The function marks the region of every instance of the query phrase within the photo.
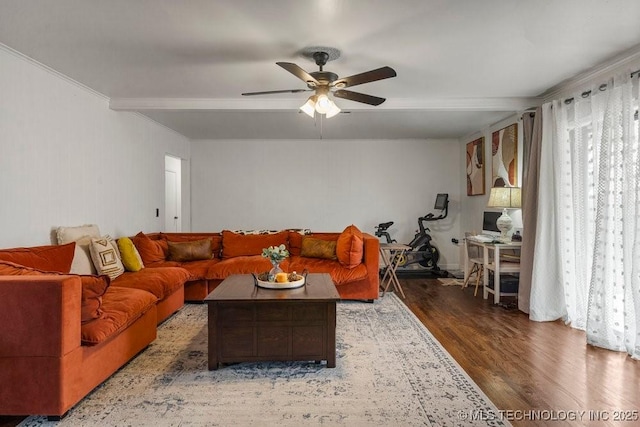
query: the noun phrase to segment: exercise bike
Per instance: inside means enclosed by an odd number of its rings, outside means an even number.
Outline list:
[[[416,264],[425,269],[433,271],[441,271],[437,264],[439,260],[439,253],[438,248],[431,244],[432,238],[429,233],[430,229],[425,226],[425,222],[437,221],[446,218],[448,214],[448,193],[439,193],[436,198],[434,209],[440,210],[441,214],[438,217],[431,213],[417,219],[419,227],[412,241],[407,244],[410,248],[402,254],[399,253],[395,255],[394,261],[399,269],[406,269],[408,265]],[[377,225],[375,235],[378,237],[384,237],[388,243],[396,243],[391,238],[387,230],[394,222],[387,222]]]

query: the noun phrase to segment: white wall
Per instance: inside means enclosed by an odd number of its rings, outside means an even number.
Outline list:
[[[517,186],[522,186],[523,155],[523,133],[521,115],[516,114],[485,128],[460,140],[460,158],[466,167],[466,144],[484,136],[485,190],[485,195],[466,196],[466,174],[461,183],[461,205],[459,246],[460,260],[464,263],[464,252],[463,240],[465,231],[482,232],[482,225],[483,211],[487,210],[494,211],[499,211],[499,209],[487,208],[492,179],[492,133],[517,122],[517,135],[518,139],[517,152],[518,159],[517,164]],[[521,209],[508,211],[513,223],[514,230],[522,230],[522,218]],[[465,174],[463,169],[461,174]]]
[[[168,154],[189,159],[189,141],[184,137],[134,113],[116,112],[108,109],[108,99],[0,45],[0,247],[28,246],[51,243],[51,229],[61,225],[70,226],[92,223],[98,224],[102,232],[116,237],[134,234],[140,231],[160,231],[164,224],[164,155]],[[155,218],[156,208],[160,208],[160,217]]]
[[[341,231],[351,223],[372,235],[376,224],[387,221],[396,222],[390,230],[392,237],[405,244],[411,240],[417,227],[417,218],[432,211],[437,193],[449,193],[451,202],[448,219],[431,224],[432,236],[441,253],[440,267],[445,268],[458,268],[459,256],[457,248],[451,244],[451,238],[459,235],[460,192],[464,171],[458,140],[231,140],[227,141],[195,140],[191,145],[192,170],[192,231],[210,231],[228,229],[281,228],[310,228],[315,231]]]
[[[517,135],[518,139],[517,146],[517,186],[522,187],[522,174],[523,164],[522,160],[523,148],[523,136],[522,121],[520,115],[513,115],[495,124],[467,137],[460,140],[460,156],[466,166],[466,144],[484,135],[485,195],[469,196],[466,195],[466,175],[461,183],[462,205],[462,211],[460,224],[463,237],[465,231],[471,231],[482,232],[482,214],[484,210],[499,211],[501,209],[489,208],[486,207],[488,201],[491,188],[492,176],[492,133],[512,124],[517,122]],[[521,210],[509,210],[509,215],[512,217],[514,230],[522,228],[521,214]],[[462,174],[466,174],[463,169]]]

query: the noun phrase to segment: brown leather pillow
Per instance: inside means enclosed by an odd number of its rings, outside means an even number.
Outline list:
[[[176,261],[180,262],[213,259],[213,253],[210,239],[205,239],[201,240],[184,242],[167,242],[169,251],[168,259],[172,261]]]
[[[333,260],[337,259],[336,250],[336,246],[337,242],[304,236],[302,240],[301,249],[301,256],[305,257],[316,258],[329,259]]]

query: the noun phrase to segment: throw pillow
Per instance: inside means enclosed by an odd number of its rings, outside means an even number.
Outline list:
[[[144,264],[148,266],[156,262],[165,261],[168,251],[168,246],[166,240],[153,240],[142,232],[139,232],[132,240],[138,251]]]
[[[306,236],[302,239],[301,252],[301,256],[306,257],[328,259],[334,260],[337,258],[336,251],[336,246],[337,242],[335,241],[324,240]]]
[[[27,247],[7,249],[0,250],[0,259],[21,265],[46,271],[54,271],[62,273],[68,273],[71,268],[76,244],[73,242],[63,245],[52,245],[32,247]]]
[[[210,238],[201,240],[186,242],[167,242],[169,253],[168,260],[181,262],[212,259],[213,255],[212,247]]]
[[[58,244],[64,244],[79,240],[80,239],[85,236],[96,237],[96,238],[101,236],[99,228],[96,224],[86,224],[86,225],[71,227],[59,227],[56,229],[56,233]]]
[[[99,238],[91,238],[90,251],[93,262],[98,274],[106,274],[113,280],[124,273],[124,267],[119,257],[112,240],[106,236]]]
[[[77,275],[80,277],[82,285],[81,304],[81,322],[85,323],[98,318],[102,317],[102,297],[111,283],[108,276]],[[56,275],[66,275],[64,273],[44,271],[4,261],[0,261],[0,275],[31,275],[35,276]]]
[[[168,233],[160,232],[159,234],[161,239],[166,240],[168,244],[168,242],[187,242],[206,239],[210,239],[214,258],[215,257],[219,257],[222,246],[222,233]]]
[[[258,229],[253,230],[253,229],[249,230],[240,229],[236,230],[231,231],[236,234],[249,235],[257,235],[272,234],[276,234],[280,232],[281,230]]]
[[[89,275],[97,273],[92,261],[89,247],[92,236],[96,238],[101,237],[99,227],[95,224],[86,224],[86,225],[71,227],[58,227],[56,230],[56,236],[59,245],[76,241],[75,252],[70,270],[71,273],[78,274],[87,274]]]
[[[110,278],[106,275],[95,276],[87,275],[81,275],[82,289],[81,316],[82,322],[83,324],[95,319],[101,318],[103,313],[102,306],[102,297],[106,291],[110,284]]]
[[[337,257],[342,266],[348,268],[354,268],[363,262],[364,244],[362,232],[354,225],[350,225],[342,232],[338,238],[336,248]]]
[[[79,274],[98,274],[92,261],[89,248],[92,236],[85,235],[76,240],[76,246],[72,264],[71,266],[70,273]],[[93,236],[94,237],[100,237],[98,236]]]
[[[126,237],[123,237],[117,240],[117,245],[120,251],[122,263],[127,271],[136,272],[144,268],[144,265],[140,255],[135,246],[130,238]]]

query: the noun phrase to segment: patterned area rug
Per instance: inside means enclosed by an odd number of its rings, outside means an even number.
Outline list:
[[[498,420],[470,420],[473,414],[496,414],[496,408],[420,322],[392,292],[372,304],[360,302],[338,302],[337,327],[337,366],[333,370],[312,362],[245,363],[228,365],[216,371],[207,371],[207,305],[188,305],[159,327],[158,338],[146,350],[74,407],[62,421],[54,424],[41,417],[29,417],[20,426],[58,425],[63,426],[292,426],[310,425],[379,426],[465,426],[509,425]]]

